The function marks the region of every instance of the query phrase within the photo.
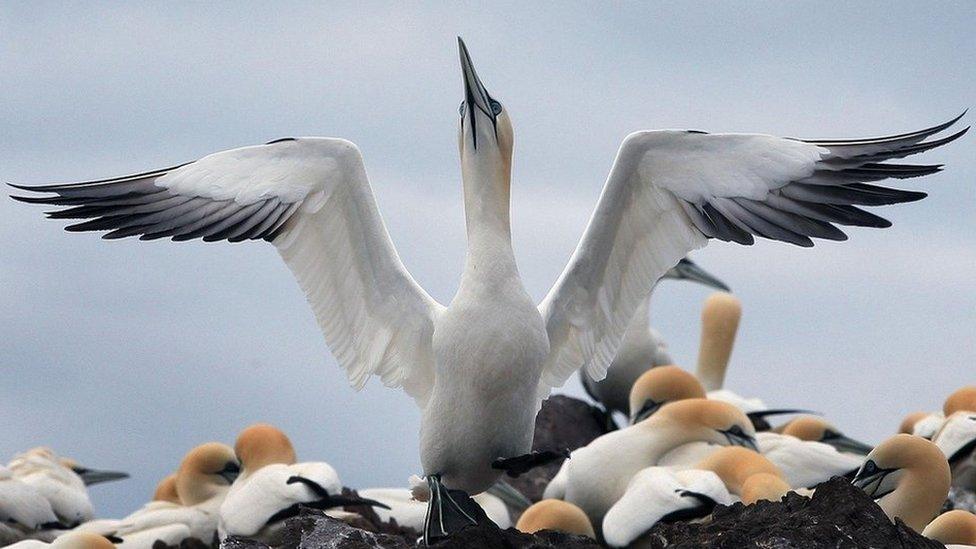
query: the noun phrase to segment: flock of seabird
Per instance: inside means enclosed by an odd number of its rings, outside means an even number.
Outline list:
[[[458,138],[468,249],[458,292],[446,307],[418,286],[401,262],[379,214],[361,154],[355,145],[340,138],[291,138],[215,153],[185,164],[122,177],[80,183],[14,187],[34,193],[16,200],[57,206],[47,217],[78,220],[68,231],[108,231],[102,238],[226,241],[265,240],[274,245],[304,291],[330,349],[356,389],[374,376],[412,396],[422,411],[420,439],[423,474],[409,488],[365,490],[358,496],[343,495],[336,470],[322,462],[298,463],[286,435],[266,424],[242,431],[234,448],[212,442],[192,450],[150,503],[122,520],[92,522],[82,476],[48,450],[32,450],[2,470],[4,533],[52,540],[55,546],[85,547],[114,542],[127,547],[163,540],[236,534],[274,540],[279,524],[301,505],[317,506],[341,516],[337,508],[354,500],[420,529],[427,544],[479,520],[470,512],[471,496],[499,526],[511,521],[495,495],[503,475],[515,476],[564,456],[562,449],[532,450],[535,416],[550,391],[579,371],[590,394],[603,405],[609,432],[571,454],[545,492],[548,499],[527,509],[518,524],[521,529],[561,528],[594,536],[613,546],[632,546],[659,519],[701,516],[714,503],[778,498],[788,490],[807,490],[833,475],[847,473],[890,514],[938,539],[961,530],[972,515],[946,514],[930,524],[949,485],[950,459],[972,449],[976,404],[966,391],[950,398],[943,413],[914,416],[907,424],[914,434],[901,434],[870,450],[816,418],[800,418],[771,431],[755,432],[775,411],[723,388],[723,378],[738,323],[738,301],[720,293],[706,303],[697,376],[678,369],[648,319],[650,293],[661,278],[686,278],[722,289],[721,283],[683,258],[712,239],[751,245],[757,236],[809,248],[813,239],[846,240],[838,226],[889,227],[890,222],[861,208],[920,200],[926,194],[880,186],[877,181],[920,177],[938,172],[942,166],[890,162],[948,144],[969,129],[938,137],[963,116],[924,130],[877,138],[808,140],[755,134],[714,134],[688,130],[639,131],[623,140],[590,221],[570,261],[541,304],[534,303],[523,286],[512,247],[509,210],[514,131],[508,111],[479,79],[465,44],[458,39],[464,95],[459,111]],[[27,474],[18,460],[43,463],[41,472]],[[626,413],[630,424],[614,430],[614,412]],[[30,499],[39,505],[28,514],[16,503]],[[80,506],[63,515],[61,496]]]

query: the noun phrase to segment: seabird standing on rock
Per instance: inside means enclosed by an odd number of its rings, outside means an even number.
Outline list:
[[[426,540],[450,534],[439,525],[472,523],[455,498],[486,491],[504,472],[517,473],[561,454],[530,455],[534,420],[542,399],[581,368],[594,379],[602,379],[636,311],[669,268],[711,238],[751,245],[756,235],[808,247],[814,238],[845,240],[837,225],[888,227],[890,222],[857,207],[917,201],[926,195],[869,184],[887,178],[908,178],[936,173],[941,166],[885,163],[946,144],[966,132],[925,141],[959,119],[917,132],[877,138],[809,140],[746,134],[712,134],[688,130],[639,131],[624,139],[589,224],[563,273],[538,308],[531,300],[517,271],[510,230],[510,190],[514,133],[508,111],[479,80],[465,45],[458,39],[464,87],[458,136],[468,243],[466,263],[457,294],[447,308],[436,302],[415,282],[401,262],[380,217],[359,150],[349,141],[331,138],[287,138],[260,145],[219,152],[179,166],[123,177],[75,184],[19,188],[52,196],[18,198],[22,201],[60,206],[50,217],[88,220],[68,227],[71,231],[107,230],[106,238],[138,236],[142,239],[268,240],[276,247],[305,292],[331,350],[357,389],[375,374],[387,385],[403,387],[422,407],[421,460],[432,494]]]

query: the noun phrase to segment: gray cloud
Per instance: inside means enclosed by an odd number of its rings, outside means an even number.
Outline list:
[[[454,130],[460,85],[453,35],[464,35],[486,83],[514,115],[518,138],[513,213],[516,254],[531,295],[541,298],[563,267],[586,223],[620,140],[635,129],[675,127],[819,137],[858,136],[914,129],[950,117],[973,102],[974,15],[968,1],[934,5],[817,3],[726,5],[681,3],[645,6],[481,5],[410,7],[300,4],[75,6],[52,2],[0,6],[0,156],[3,180],[36,183],[112,175],[178,163],[213,151],[289,135],[330,135],[350,138],[362,148],[385,220],[407,266],[438,300],[448,302],[456,289],[465,250]],[[357,395],[332,360],[297,286],[270,246],[115,242],[65,233],[33,208],[4,199],[0,204],[0,350],[5,376],[0,388],[1,456],[43,443],[96,466],[129,469],[134,479],[92,490],[101,513],[116,516],[136,507],[190,446],[211,439],[229,442],[249,421],[270,420],[290,432],[302,458],[330,460],[350,485],[400,485],[419,468],[416,435],[420,415],[408,398],[374,382]],[[852,435],[876,441],[892,431],[905,411],[937,408],[947,391],[972,380],[976,318],[976,162],[971,138],[928,156],[949,166],[945,173],[908,184],[932,193],[926,201],[882,210],[896,225],[886,231],[852,230],[849,243],[821,243],[811,251],[765,242],[748,249],[716,243],[696,255],[698,261],[730,283],[745,303],[745,315],[728,380],[731,388],[772,403],[817,408]],[[695,363],[702,288],[666,282],[656,292],[652,316],[683,365]],[[575,380],[564,390],[581,395]]]

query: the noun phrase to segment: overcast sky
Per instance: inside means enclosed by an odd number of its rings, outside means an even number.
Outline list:
[[[463,35],[489,91],[503,101],[514,120],[517,140],[512,209],[515,252],[529,293],[541,300],[576,246],[621,138],[637,129],[689,128],[812,137],[858,137],[914,130],[946,120],[976,103],[976,5],[970,3],[821,2],[668,4],[574,7],[555,2],[526,9],[496,4],[425,6],[256,3],[249,5],[24,2],[0,4],[0,180],[35,184],[106,177],[172,165],[212,152],[286,136],[320,135],[346,137],[361,146],[384,219],[406,265],[435,298],[447,304],[457,288],[465,247],[455,132],[461,91],[455,36]],[[420,413],[405,395],[374,382],[357,395],[334,362],[296,283],[270,245],[103,241],[95,234],[68,234],[36,208],[0,199],[0,458],[42,443],[93,466],[128,470],[134,478],[91,490],[100,515],[122,515],[140,504],[189,447],[211,439],[232,443],[237,431],[254,421],[271,421],[289,433],[302,459],[329,460],[351,486],[403,485],[419,468],[417,435]],[[846,433],[874,442],[890,434],[909,410],[938,408],[951,389],[976,381],[976,140],[969,136],[920,160],[948,165],[945,172],[905,184],[931,193],[923,202],[874,210],[895,222],[890,230],[851,229],[849,241],[803,249],[764,241],[750,248],[716,242],[693,258],[731,285],[744,303],[744,315],[726,386],[774,405],[820,409]],[[651,317],[681,364],[693,365],[697,352],[699,309],[708,289],[667,281],[655,293]],[[582,394],[575,378],[562,391]]]

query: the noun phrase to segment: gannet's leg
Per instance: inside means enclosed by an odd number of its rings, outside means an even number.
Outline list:
[[[492,464],[492,468],[505,471],[507,475],[513,478],[517,478],[521,475],[537,467],[544,465],[561,458],[569,459],[570,455],[568,448],[556,451],[552,450],[535,450],[527,454],[519,456],[504,458],[498,458]]]
[[[460,490],[450,490],[441,483],[439,474],[433,474],[426,477],[430,494],[424,527],[423,538],[424,544],[428,545],[434,541],[445,538],[467,526],[479,524],[479,520],[475,518],[480,516],[488,521],[487,517],[477,504],[464,492]]]

